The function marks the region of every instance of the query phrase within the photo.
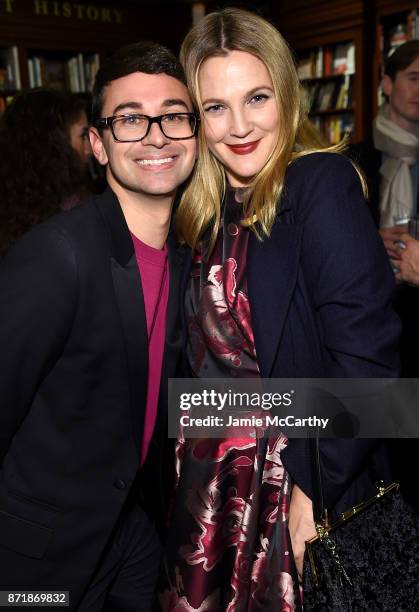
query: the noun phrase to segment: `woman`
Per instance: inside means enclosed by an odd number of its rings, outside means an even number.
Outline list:
[[[2,153],[2,162],[0,166],[0,256],[4,254],[15,241],[33,225],[42,221],[61,210],[66,210],[77,204],[86,193],[86,184],[87,156],[89,144],[87,138],[87,120],[84,101],[57,91],[40,88],[19,93],[1,117],[0,126],[0,149]]]
[[[178,230],[195,252],[186,295],[185,316],[189,335],[186,352],[193,377],[384,377],[396,375],[398,324],[390,308],[394,280],[384,250],[364,202],[361,181],[349,160],[322,145],[307,121],[293,59],[287,45],[272,25],[256,15],[237,9],[228,9],[205,16],[188,34],[180,51],[192,96],[201,116],[199,154],[194,175],[183,195],[177,215]],[[182,611],[301,610],[298,576],[301,572],[305,541],[315,534],[312,507],[311,464],[307,441],[279,436],[273,439],[180,440],[177,450],[178,486],[173,508],[167,559],[169,586],[161,599],[164,609]],[[375,447],[372,440],[321,440],[321,455],[326,506],[331,509],[346,508],[372,487],[366,467]]]

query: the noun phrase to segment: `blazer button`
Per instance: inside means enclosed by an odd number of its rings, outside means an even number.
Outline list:
[[[126,482],[124,481],[125,480],[119,479],[115,481],[114,485],[116,488],[121,490],[126,488]]]

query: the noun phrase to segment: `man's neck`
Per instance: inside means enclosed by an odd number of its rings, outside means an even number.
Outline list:
[[[136,237],[149,246],[158,249],[162,249],[166,241],[170,226],[172,208],[174,195],[158,196],[149,196],[128,191],[118,185],[110,185],[118,198],[127,224],[129,229]]]
[[[389,105],[388,115],[388,119],[394,123],[399,127],[407,132],[412,134],[419,138],[419,123],[410,121],[398,113]]]

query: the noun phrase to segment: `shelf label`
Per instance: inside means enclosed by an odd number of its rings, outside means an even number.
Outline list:
[[[123,18],[123,14],[122,10],[115,8],[71,2],[61,2],[58,0],[33,0],[32,8],[34,15],[60,18],[103,23],[122,24]],[[19,4],[25,0],[0,0],[0,10],[2,7],[5,13],[12,13],[20,8],[24,8]]]

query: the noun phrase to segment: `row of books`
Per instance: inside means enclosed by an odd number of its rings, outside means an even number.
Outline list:
[[[90,91],[92,90],[96,73],[99,67],[99,56],[97,53],[89,55],[80,53],[75,56],[65,59],[49,59],[41,56],[35,55],[28,59],[29,82],[31,87],[44,86],[68,90],[75,93]]]
[[[346,109],[353,107],[354,75],[343,75],[341,79],[330,81],[308,81],[304,82],[304,87],[307,97],[307,103],[311,113],[333,110]]]
[[[378,35],[379,46],[381,57],[381,74],[382,74],[385,61],[397,48],[409,40],[419,40],[419,9],[413,9],[403,15],[399,15],[398,20],[390,25],[382,22],[379,24]],[[377,103],[380,107],[386,101],[380,86],[377,92]]]
[[[408,39],[419,39],[419,9],[412,9],[408,15],[407,20],[407,31]]]
[[[323,135],[330,144],[337,144],[346,136],[350,136],[354,131],[354,116],[351,114],[344,114],[339,116],[317,117],[313,117],[312,121],[317,128]]]
[[[297,69],[300,80],[319,78],[342,74],[353,74],[355,71],[355,46],[353,42],[319,47],[302,56]]]
[[[0,49],[0,90],[17,90],[21,88],[21,81],[18,56],[18,50],[16,46]]]
[[[389,55],[399,46],[412,39],[419,39],[419,13],[418,9],[413,9],[408,13],[405,21],[400,21],[387,30],[384,30],[383,24],[381,24],[380,35],[380,43],[381,49],[385,57]]]
[[[12,102],[13,98],[13,96],[12,95],[4,96],[0,95],[0,116],[2,112],[3,113],[7,106]]]
[[[419,39],[419,9],[413,9],[402,19],[397,23],[391,25],[391,27],[387,27],[382,23],[379,24],[379,30],[378,34],[380,51],[382,56],[382,61],[384,62],[388,56],[392,54],[396,48],[400,46],[409,40],[415,40]]]

